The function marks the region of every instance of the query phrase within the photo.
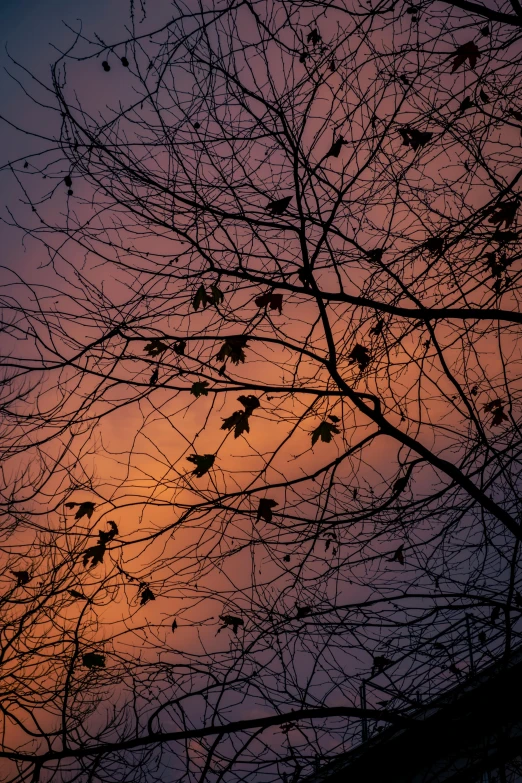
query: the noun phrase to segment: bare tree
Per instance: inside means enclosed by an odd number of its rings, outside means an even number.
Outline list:
[[[173,4],[166,18],[130,19],[127,38],[109,43],[81,32],[53,66],[51,83],[25,73],[25,89],[58,130],[43,138],[42,150],[8,165],[23,197],[5,219],[22,228],[38,266],[29,277],[3,270],[2,499],[3,598],[1,626],[5,780],[141,781],[299,778],[353,744],[369,721],[405,725],[411,718],[414,661],[430,672],[427,683],[469,675],[469,647],[455,658],[460,641],[479,646],[483,659],[508,652],[516,641],[522,598],[519,593],[520,491],[520,271],[521,81],[518,3],[492,10],[466,2],[404,4],[254,1]],[[377,697],[380,676],[397,689],[390,701]],[[359,688],[374,675],[375,697]]]

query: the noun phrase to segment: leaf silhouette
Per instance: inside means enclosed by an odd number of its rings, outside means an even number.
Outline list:
[[[453,73],[468,60],[470,68],[473,69],[476,67],[477,59],[482,55],[474,41],[470,41],[457,48],[453,60],[451,72]]]
[[[89,520],[91,518],[95,508],[95,503],[88,501],[89,502],[84,502],[80,504],[78,509],[75,515],[75,519],[79,520],[86,515]]]
[[[370,334],[377,336],[381,335],[384,327],[385,323],[383,319],[378,319],[375,326],[370,329]]]
[[[335,424],[339,423],[340,422],[340,418],[338,416],[334,415],[328,415],[328,419],[334,423]]]
[[[70,175],[66,175],[64,178],[64,182],[67,187],[70,188],[72,187],[72,179]]]
[[[98,532],[99,540],[99,544],[104,545],[113,539],[117,535],[119,531],[117,525],[112,521],[108,521],[107,523],[110,527],[109,531],[105,531],[99,530]]]
[[[288,196],[280,199],[269,202],[266,207],[266,211],[270,212],[272,215],[277,216],[282,215],[286,210],[290,204],[292,200],[292,196]]]
[[[484,405],[484,411],[487,413],[492,413],[493,415],[491,423],[492,426],[499,426],[505,421],[509,421],[508,417],[504,411],[504,402],[500,399],[496,399]]]
[[[237,399],[244,407],[246,412],[250,415],[254,410],[260,407],[260,403],[258,398],[254,395],[240,395]]]
[[[122,57],[121,58],[121,63],[123,67],[129,67],[129,63],[128,59],[124,56]]]
[[[186,346],[186,341],[184,340],[179,340],[174,343],[173,348],[174,352],[178,355],[181,356],[185,354]]]
[[[490,100],[486,92],[485,92],[482,88],[479,93],[480,100],[484,103],[486,104],[490,102]]]
[[[29,571],[22,570],[18,571],[10,571],[17,580],[17,586],[24,586],[29,582],[31,578],[28,572]]]
[[[212,304],[217,305],[223,302],[224,298],[223,292],[214,284],[211,287],[210,300]]]
[[[409,472],[406,475],[400,478],[394,483],[393,488],[393,494],[398,495],[402,493],[406,489],[409,479],[410,475]]]
[[[384,248],[375,248],[366,252],[369,259],[375,262],[379,262],[381,261],[385,251]]]
[[[508,109],[508,115],[512,116],[515,119],[521,122],[522,122],[522,112],[516,111],[518,110]]]
[[[215,455],[211,454],[200,455],[194,454],[187,457],[187,460],[196,466],[192,473],[196,477],[203,477],[212,467],[215,460]]]
[[[208,396],[208,390],[209,382],[205,381],[194,382],[191,388],[191,394],[197,398],[201,396]]]
[[[301,606],[303,607],[296,606],[296,610],[297,610],[295,618],[296,620],[302,619],[305,617],[309,616],[312,610],[310,606]]]
[[[288,554],[283,557],[283,561],[288,563],[289,561],[290,563],[290,555]]]
[[[146,345],[144,349],[147,354],[152,357],[156,357],[168,349],[168,346],[164,343],[158,338],[154,338]]]
[[[255,299],[255,304],[259,307],[268,307],[272,310],[277,310],[281,315],[282,311],[283,295],[281,294],[275,294],[271,292],[268,292],[260,296]]]
[[[459,108],[459,112],[462,113],[471,108],[475,105],[474,103],[469,96],[466,96],[461,102]]]
[[[249,432],[249,413],[245,411],[236,411],[230,416],[224,419],[221,429],[230,431],[230,430],[234,429],[234,438],[238,438],[243,432]]]
[[[326,154],[325,158],[331,157],[338,158],[342,148],[342,146],[348,144],[341,135],[335,142],[333,142],[330,148]]]
[[[103,61],[102,63],[102,67],[105,72],[109,72],[111,70],[110,66],[107,61]]]
[[[410,146],[415,151],[421,147],[425,146],[433,138],[433,132],[424,131],[420,131],[409,126],[405,126],[404,128],[400,128],[399,132],[403,140],[403,146]]]
[[[392,665],[393,661],[389,659],[384,656],[379,655],[373,657],[373,670],[378,673],[382,672],[386,668]]]
[[[150,386],[154,386],[157,384],[159,377],[159,369],[155,368],[151,376],[149,383]]]
[[[331,442],[333,435],[339,434],[339,429],[335,425],[325,421],[324,421],[311,433],[312,437],[312,447],[319,439],[323,442],[327,443]]]
[[[105,668],[105,664],[106,656],[102,654],[94,652],[90,652],[83,655],[82,661],[84,666],[90,669],[97,668]]]
[[[501,245],[517,241],[519,237],[518,232],[510,231],[501,231],[497,228],[492,237],[492,240],[499,242]]]
[[[152,591],[147,584],[141,583],[139,587],[140,606],[144,606],[150,601],[155,600],[156,597]]]
[[[279,505],[275,500],[268,498],[260,499],[258,508],[257,513],[256,521],[259,521],[262,517],[266,522],[270,523],[273,518],[272,509]]]
[[[438,254],[442,253],[444,249],[445,245],[444,239],[440,237],[429,237],[425,242],[423,246],[426,249],[431,253]]]
[[[493,624],[499,619],[500,615],[501,609],[499,606],[495,606],[492,611],[490,619]]]
[[[177,629],[178,625],[176,619],[174,619],[171,626],[171,630],[174,632]]]
[[[228,358],[233,364],[237,365],[245,362],[245,356],[244,349],[249,338],[245,336],[233,336],[226,338],[217,355],[216,356],[216,360],[225,362]]]
[[[350,353],[348,357],[348,363],[351,364],[356,363],[358,366],[361,372],[369,365],[371,357],[370,354],[369,349],[358,343],[354,347]]]
[[[102,563],[106,549],[105,544],[100,543],[86,549],[83,555],[83,566],[91,568]],[[89,560],[91,561],[89,566]]]
[[[488,222],[497,225],[500,229],[501,223],[505,223],[505,228],[509,228],[513,224],[516,213],[520,205],[520,201],[514,200],[508,202],[500,203],[492,207],[487,211],[490,216]]]
[[[201,305],[204,310],[209,302],[204,285],[202,284],[198,288],[194,297],[193,296],[192,305],[194,310],[197,311]]]
[[[75,508],[78,504],[74,502],[66,502],[64,505],[66,509],[71,509]]]
[[[307,38],[307,42],[312,44],[314,46],[321,42],[322,38],[320,34],[316,28],[314,28],[308,33]]]
[[[402,566],[405,563],[403,551],[404,549],[404,545],[400,545],[394,553],[393,558],[390,560],[393,562],[399,562]]]
[[[234,616],[228,615],[220,615],[219,618],[223,623],[223,626],[219,629],[218,633],[222,630],[228,628],[226,627],[231,627],[235,635],[237,635],[239,627],[244,626],[244,622],[243,619]]]

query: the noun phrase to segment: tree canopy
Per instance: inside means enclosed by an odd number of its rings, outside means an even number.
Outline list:
[[[165,8],[133,7],[123,37],[109,41],[79,28],[46,77],[12,65],[33,107],[31,128],[5,117],[27,135],[28,156],[6,163],[14,196],[3,219],[22,230],[31,263],[2,267],[1,529],[0,666],[2,693],[0,764],[6,781],[283,781],[295,783],[381,726],[407,724],[412,691],[427,699],[435,682],[458,682],[470,672],[469,644],[482,661],[509,652],[518,637],[522,599],[519,573],[522,363],[521,346],[522,10],[517,0],[490,8],[468,1],[397,3],[386,0],[215,0],[205,4],[174,0]]]

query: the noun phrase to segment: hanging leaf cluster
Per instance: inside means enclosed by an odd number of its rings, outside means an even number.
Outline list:
[[[492,224],[496,225],[500,228],[504,222],[505,228],[509,228],[513,223],[515,219],[516,213],[520,205],[518,199],[506,202],[497,204],[491,207],[487,210],[486,214],[490,216],[488,222]]]
[[[24,570],[18,571],[10,571],[17,580],[17,586],[22,586],[27,585],[31,578],[29,572]]]
[[[94,652],[90,652],[83,655],[82,659],[83,665],[89,669],[100,668],[105,668],[105,664],[106,656],[102,654]]]
[[[232,415],[224,419],[221,429],[230,431],[234,429],[234,438],[238,438],[243,432],[249,432],[249,418],[255,409],[260,407],[259,399],[253,395],[241,395],[237,400],[244,406],[244,410],[235,411]]]
[[[75,519],[79,520],[85,516],[89,519],[91,518],[95,508],[95,503],[88,501],[79,504],[72,502],[68,502],[64,504],[66,509],[73,509],[79,507],[75,515]]]
[[[358,343],[354,347],[348,356],[348,363],[352,364],[356,363],[362,373],[368,366],[370,362],[371,358],[370,354],[369,349]]]
[[[420,148],[425,146],[433,138],[433,132],[421,131],[407,126],[398,130],[403,140],[402,145],[411,147],[415,151]]]
[[[164,343],[158,338],[154,338],[144,348],[145,352],[151,357],[156,357],[160,355],[168,349],[168,346]]]
[[[500,399],[496,399],[484,405],[484,411],[487,413],[491,413],[492,415],[491,426],[499,426],[505,421],[509,421],[508,417],[504,411],[504,402]]]
[[[98,531],[98,543],[86,550],[83,555],[83,565],[91,568],[103,562],[107,543],[113,539],[118,533],[118,528],[113,521],[108,521],[109,531]]]
[[[242,336],[233,336],[226,338],[218,353],[215,357],[217,361],[225,362],[229,359],[234,364],[244,363],[246,358],[244,351],[249,337],[241,335]]]
[[[283,295],[281,294],[276,294],[272,292],[268,292],[260,296],[255,299],[255,303],[259,308],[265,307],[269,307],[271,311],[277,310],[281,315],[282,311]]]
[[[197,311],[200,307],[204,310],[208,304],[216,305],[223,303],[224,296],[221,290],[214,284],[211,287],[208,293],[205,287],[202,283],[197,290],[195,296],[193,297],[192,304],[195,311]]]

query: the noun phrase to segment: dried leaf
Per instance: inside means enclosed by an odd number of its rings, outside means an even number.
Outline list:
[[[199,455],[194,454],[187,457],[187,460],[196,466],[192,473],[196,477],[203,477],[212,467],[215,460],[215,455],[211,454]]]
[[[484,405],[484,411],[487,413],[492,413],[493,417],[491,422],[491,426],[499,426],[505,421],[509,421],[508,417],[504,411],[504,402],[500,399],[496,399]]]
[[[181,356],[185,354],[186,346],[186,341],[184,340],[179,340],[174,343],[173,348],[174,352],[178,355]]]
[[[454,56],[451,73],[454,72],[468,60],[470,68],[473,69],[476,67],[477,59],[482,55],[474,41],[470,41],[457,48]]]
[[[105,664],[106,656],[102,654],[94,652],[90,652],[83,655],[82,661],[84,666],[90,669],[97,668],[105,668]]]
[[[272,521],[273,515],[271,510],[279,505],[275,500],[268,498],[260,499],[258,508],[256,521],[263,519],[269,523]]]
[[[226,338],[217,355],[216,356],[216,360],[226,362],[227,358],[234,364],[244,363],[246,358],[244,352],[248,339],[246,336],[234,336]]]
[[[193,296],[192,304],[195,311],[197,311],[201,305],[203,311],[209,302],[204,285],[202,284],[198,288],[194,297]]]
[[[312,610],[310,606],[301,606],[303,607],[296,606],[296,610],[297,610],[295,619],[300,620],[298,619],[302,619],[305,617],[309,616]]]
[[[400,545],[393,555],[392,562],[399,562],[402,566],[405,563],[403,551],[404,549],[404,545]]]
[[[249,415],[256,409],[260,407],[260,403],[258,398],[254,395],[241,395],[236,399],[244,406],[245,410]]]
[[[327,443],[331,442],[333,435],[339,434],[339,429],[335,425],[325,421],[324,421],[311,433],[312,437],[312,447],[319,439],[323,442]]]
[[[320,34],[316,28],[314,28],[308,33],[307,37],[307,41],[308,43],[312,43],[313,46],[315,46],[321,42],[322,38]]]
[[[518,199],[506,202],[497,204],[489,209],[487,214],[490,215],[488,222],[497,225],[500,229],[501,223],[505,223],[505,228],[509,228],[513,224],[516,213],[520,205]]]
[[[95,503],[91,502],[84,502],[79,505],[78,510],[75,515],[75,520],[80,520],[83,516],[87,516],[88,520],[91,518],[95,508]]]
[[[342,146],[348,144],[341,135],[335,142],[333,142],[330,148],[326,154],[325,158],[331,157],[338,158],[342,148]]]
[[[288,196],[277,200],[271,201],[266,207],[266,211],[271,213],[272,215],[277,216],[282,215],[286,210],[290,204],[292,200],[292,196]]]
[[[155,600],[156,597],[150,588],[145,583],[141,583],[139,587],[140,606],[144,606],[146,604],[150,601]]]
[[[100,543],[86,549],[83,555],[83,566],[92,568],[97,565],[102,563],[106,549],[105,544]],[[89,565],[89,560],[91,561],[90,566]]]
[[[283,294],[275,294],[271,292],[268,292],[263,295],[256,298],[254,303],[259,307],[268,307],[272,310],[277,310],[281,315],[282,311]]]
[[[235,411],[232,415],[224,419],[221,429],[230,431],[230,430],[234,429],[234,438],[238,438],[244,432],[249,432],[249,413],[242,411]]]
[[[147,354],[152,357],[158,356],[169,348],[169,347],[158,338],[154,338],[145,347],[144,349]]]
[[[234,616],[228,615],[220,615],[219,618],[224,624],[219,630],[218,632],[229,627],[231,627],[235,635],[237,636],[238,628],[245,625],[243,619]]]
[[[18,571],[11,571],[12,575],[16,577],[17,581],[17,586],[23,586],[27,584],[31,579],[30,575],[29,575],[28,571],[22,570]]]
[[[208,390],[209,382],[205,381],[199,381],[201,382],[196,382],[192,384],[191,390],[191,394],[197,398],[201,396],[208,396]]]
[[[348,357],[348,363],[351,364],[356,363],[358,366],[361,372],[364,371],[369,364],[371,359],[369,349],[358,343],[357,343],[352,350]]]

